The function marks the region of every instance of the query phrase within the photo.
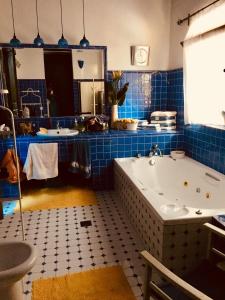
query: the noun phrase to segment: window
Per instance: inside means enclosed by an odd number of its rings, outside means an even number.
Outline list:
[[[205,11],[201,14],[196,16],[192,21],[184,44],[184,78],[185,100],[185,123],[222,125],[224,125],[224,118],[223,111],[225,111],[225,33],[225,22],[224,18],[225,12],[225,1],[221,1],[220,5],[218,5],[207,11]]]

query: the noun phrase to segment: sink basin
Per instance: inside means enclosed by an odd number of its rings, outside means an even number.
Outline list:
[[[175,204],[165,204],[161,206],[160,209],[163,213],[170,217],[176,217],[183,216],[187,214],[188,214],[189,210],[184,206],[180,206]]]
[[[78,130],[74,130],[67,128],[62,128],[60,129],[48,129],[47,133],[37,132],[37,135],[40,136],[52,136],[50,137],[59,136],[71,136],[76,135],[80,132]]]

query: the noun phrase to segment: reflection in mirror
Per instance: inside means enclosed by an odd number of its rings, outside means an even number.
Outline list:
[[[82,101],[81,102],[81,113],[86,114],[84,113],[93,114],[100,114],[103,112],[104,106],[104,82],[102,81],[97,81],[97,82],[93,80],[92,82],[84,81],[80,81],[79,84],[79,88]]]
[[[104,58],[103,56],[104,54],[102,50],[87,49],[83,50],[79,49],[74,49],[72,50],[73,72],[73,76],[74,80],[103,80],[104,78]],[[79,66],[79,65],[79,61],[84,63],[82,67]]]
[[[19,105],[22,111],[23,117],[36,116],[42,117],[47,115],[46,99],[46,90],[45,73],[43,55],[43,49],[30,48],[30,49],[25,48],[23,49],[15,49],[15,58],[16,70],[17,82],[19,98]]]
[[[72,58],[72,54],[71,49],[64,50],[56,49],[44,49],[44,57],[45,75],[47,90],[47,100],[48,114],[51,116],[65,116],[74,115],[74,113],[78,113],[78,108],[75,101],[73,90],[73,77]]]
[[[103,113],[104,109],[104,54],[102,50],[90,50],[72,49],[73,71],[73,76],[74,84],[77,84],[79,93],[80,100],[80,113],[85,114],[99,114]]]
[[[105,101],[104,90],[104,76],[105,72],[104,57],[104,49],[58,49],[22,48],[18,49],[6,48],[2,48],[0,58],[3,63],[3,68],[2,77],[5,78],[5,85],[9,92],[6,105],[13,110],[15,116],[19,114],[25,118],[35,116],[39,117],[60,116],[71,116],[77,114],[97,114],[104,113],[104,105]]]

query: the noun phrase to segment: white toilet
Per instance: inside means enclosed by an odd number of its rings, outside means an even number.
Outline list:
[[[6,241],[4,242],[0,242],[0,299],[9,300],[22,300],[23,298],[22,283],[21,279],[25,276],[27,272],[29,272],[34,265],[36,261],[37,257],[37,251],[35,247],[30,244],[26,242],[18,241]]]

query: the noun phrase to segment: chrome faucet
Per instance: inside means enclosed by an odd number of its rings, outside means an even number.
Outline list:
[[[163,153],[162,152],[158,146],[157,144],[153,144],[150,151],[149,156],[150,157],[156,156],[160,155],[158,156],[163,157]]]

